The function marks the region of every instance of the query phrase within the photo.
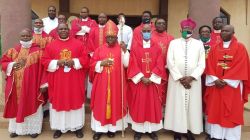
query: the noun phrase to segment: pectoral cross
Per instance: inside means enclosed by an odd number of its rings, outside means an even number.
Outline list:
[[[160,41],[159,46],[160,46],[162,50],[162,54],[165,55],[166,53],[166,46],[161,42]]]
[[[218,59],[219,63],[217,65],[221,66],[223,70],[222,75],[223,76],[224,76],[225,70],[229,69],[230,68],[227,63],[228,62],[232,62],[232,60],[227,59],[229,58],[233,58],[233,56],[228,55],[225,53],[226,54],[222,57],[225,59],[219,60]]]
[[[145,54],[145,58],[142,58],[142,62],[145,63],[146,63],[146,73],[150,73],[150,69],[149,64],[150,62],[151,64],[152,60],[150,57],[149,52],[146,52]]]

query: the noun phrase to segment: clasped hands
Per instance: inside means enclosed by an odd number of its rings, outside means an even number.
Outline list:
[[[149,85],[153,82],[148,78],[142,77],[141,80],[143,83],[143,84],[148,85]]]
[[[191,87],[191,83],[195,78],[191,76],[186,76],[179,79],[179,80],[181,84],[182,84],[185,89],[190,89]]]
[[[21,59],[19,60],[13,64],[13,70],[19,70],[24,67],[26,63],[26,59]]]
[[[74,61],[71,59],[61,59],[63,60],[58,60],[57,63],[58,66],[61,67],[67,66],[68,67],[72,67],[74,65]]]
[[[228,84],[223,80],[219,79],[218,79],[214,82],[216,87],[218,88],[222,88],[226,85]]]
[[[105,58],[107,59],[102,60],[100,66],[107,67],[112,66],[114,63],[114,59],[109,58]]]

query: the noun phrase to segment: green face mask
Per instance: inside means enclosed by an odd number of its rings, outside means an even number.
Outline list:
[[[210,40],[210,37],[204,37],[200,36],[201,41],[205,43]]]
[[[192,32],[188,31],[182,31],[182,37],[185,39],[191,36],[192,36]]]

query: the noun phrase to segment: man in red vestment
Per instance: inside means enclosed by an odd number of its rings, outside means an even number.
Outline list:
[[[8,50],[3,56],[1,60],[2,70],[6,73],[5,98],[5,105],[3,117],[9,119],[9,130],[11,138],[15,137],[19,135],[29,135],[33,138],[37,137],[41,132],[43,116],[42,106],[43,102],[43,96],[39,89],[44,83],[41,82],[42,72],[40,60],[41,56],[41,50],[37,44],[32,43],[32,30],[26,29],[21,31],[20,36],[20,43],[15,47]]]
[[[125,42],[119,45],[117,39],[118,27],[110,19],[106,24],[104,31],[106,42],[103,46],[96,49],[92,58],[91,63],[91,70],[94,74],[93,86],[91,96],[91,103],[92,113],[91,128],[96,132],[93,137],[94,140],[99,140],[103,133],[107,133],[108,137],[114,137],[116,131],[120,131],[126,127],[127,127],[126,118],[126,107],[127,109],[126,100],[126,84],[125,71],[124,67],[128,66],[129,53],[126,49]]]
[[[243,125],[243,121],[244,103],[247,102],[249,90],[249,68],[250,70],[249,62],[249,58],[245,46],[239,42],[237,40],[234,36],[234,27],[231,25],[227,25],[222,28],[221,33],[222,42],[211,48],[208,57],[207,61],[206,76],[206,84],[207,86],[205,96],[206,107],[206,111],[208,126],[207,133],[210,134],[211,139],[215,139],[240,140],[241,134],[241,125]]]
[[[51,31],[50,30],[49,36],[54,40],[59,38],[59,36],[57,30],[58,30],[57,27],[56,28]],[[65,15],[60,14],[58,17],[58,25],[62,23],[65,23],[66,25],[66,19]],[[71,35],[72,35],[71,31],[70,34]]]
[[[98,26],[95,20],[91,19],[89,16],[89,9],[87,7],[83,7],[81,10],[80,14],[80,18],[77,18],[73,20],[71,25],[72,35],[76,38],[80,40],[83,44],[84,45],[86,46],[88,41],[89,41],[89,34],[90,32],[93,28]]]
[[[159,49],[160,47],[162,51],[161,55],[162,53],[163,58],[164,66],[166,66],[166,61],[167,53],[170,41],[171,41],[175,38],[173,36],[169,35],[166,31],[166,21],[162,18],[157,18],[155,22],[155,28],[156,28],[152,33],[152,41],[153,39],[156,43],[157,42]],[[161,86],[162,84],[162,89],[163,101],[164,106],[166,102],[167,83],[167,81],[162,81]],[[168,70],[166,70],[167,78],[168,80],[168,74],[169,74]]]
[[[162,55],[158,55],[162,53],[162,51],[158,44],[151,39],[151,27],[149,24],[145,24],[142,29],[141,33],[142,39],[135,39],[132,44],[132,48],[130,53],[129,64],[127,71],[129,81],[128,94],[129,118],[132,124],[132,128],[135,132],[134,139],[139,140],[143,132],[149,134],[150,138],[154,140],[158,138],[155,132],[163,128],[162,121],[162,94],[159,89],[161,89],[161,82],[166,80],[166,69],[165,71]]]
[[[145,24],[150,24],[151,26],[152,32],[155,28],[155,27],[153,23],[151,23],[152,14],[151,11],[144,11],[142,14],[142,23],[134,29],[133,36],[133,40],[140,38],[141,40],[141,33],[142,29]]]
[[[62,133],[66,133],[68,131],[74,131],[78,138],[83,138],[82,128],[84,124],[85,111],[84,108],[85,95],[84,93],[85,89],[84,85],[85,73],[84,69],[88,68],[89,62],[87,54],[85,48],[80,41],[76,39],[69,36],[69,27],[65,24],[60,24],[58,27],[58,33],[60,38],[55,40],[48,45],[45,49],[44,54],[42,58],[42,62],[45,68],[48,72],[48,87],[50,106],[50,124],[52,129],[56,130],[54,134],[54,138],[59,138]]]
[[[219,43],[223,40],[221,40],[220,32],[221,34],[221,29],[223,25],[223,19],[220,17],[215,17],[212,22],[213,28],[213,29],[211,33],[211,41],[216,42],[214,43]]]

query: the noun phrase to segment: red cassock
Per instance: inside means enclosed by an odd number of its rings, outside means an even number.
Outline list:
[[[220,33],[215,33],[214,30],[211,32],[211,41],[216,43],[217,44],[221,42],[223,42],[221,38]]]
[[[164,61],[164,66],[166,66],[166,61],[167,55],[169,44],[174,38],[174,37],[168,34],[167,33],[167,32],[160,33],[155,30],[152,33],[152,41],[153,39],[156,43],[157,42],[159,49],[160,47],[162,51],[161,55],[162,53],[163,63]],[[162,85],[163,104],[165,105],[166,103],[167,81],[162,81],[161,85]],[[166,72],[167,78],[165,79],[168,79],[169,72],[166,68]]]
[[[161,85],[156,84],[152,83],[148,85],[143,84],[142,81],[136,84],[133,83],[132,78],[141,72],[144,74],[144,77],[149,78],[151,75],[153,73],[161,77],[162,81],[166,81],[166,69],[165,71],[162,55],[158,55],[162,53],[161,48],[158,47],[156,43],[151,40],[150,48],[143,48],[142,40],[139,41],[135,40],[132,45],[132,50],[131,48],[130,56],[129,65],[127,70],[128,78],[129,79],[127,96],[130,115],[133,121],[139,123],[143,123],[147,121],[153,123],[159,123],[162,118],[162,98]]]
[[[91,106],[93,113],[95,119],[101,122],[101,126],[102,125],[110,124],[115,125],[118,120],[122,118],[122,78],[123,80],[123,103],[124,101],[123,107],[123,111],[124,117],[126,114],[127,103],[126,100],[126,85],[125,70],[122,64],[121,63],[121,48],[117,42],[113,47],[108,47],[108,44],[105,44],[101,47],[97,48],[91,60],[90,70],[94,78],[91,96]],[[106,59],[106,58],[110,58],[114,60],[114,64],[112,66],[108,67],[104,67],[102,73],[96,73],[95,71],[95,67],[97,62]],[[110,108],[111,113],[111,117],[106,117],[107,113],[107,105],[109,101],[110,99],[111,109]],[[109,100],[109,96],[110,94],[110,98]]]
[[[88,33],[83,36],[79,35],[76,35],[77,32],[81,30],[81,26],[87,26],[92,29],[90,31],[95,27],[99,27],[98,26],[95,20],[92,19],[88,17],[87,21],[83,21],[79,18],[73,20],[71,25],[72,35],[79,40],[85,45],[89,44],[87,43],[89,38],[89,34]]]
[[[105,32],[104,34],[105,26],[104,28],[96,27],[94,28],[90,31],[88,45],[87,44],[88,50],[89,53],[93,52],[99,47],[103,46],[105,42]]]
[[[81,108],[85,100],[85,85],[84,87],[85,74],[84,69],[87,69],[89,64],[89,59],[86,52],[85,48],[80,41],[74,38],[68,38],[70,40],[64,41],[57,39],[51,42],[45,49],[44,54],[42,58],[42,63],[47,71],[49,65],[52,60],[69,59],[78,58],[83,68],[77,70],[72,67],[69,72],[64,72],[64,68],[60,67],[54,72],[48,72],[48,82],[49,86],[48,90],[49,94],[49,100],[52,105],[52,108],[58,111],[66,111],[75,110]]]
[[[211,48],[208,56],[207,63],[206,74],[218,77],[219,79],[242,80],[244,85],[243,89],[243,93],[241,95],[241,90],[239,85],[237,88],[233,88],[227,85],[222,88],[216,88],[216,86],[210,86],[206,87],[206,91],[204,99],[206,104],[206,113],[208,117],[208,122],[214,124],[218,124],[224,127],[232,128],[238,125],[243,125],[243,118],[244,104],[247,100],[247,96],[249,92],[249,80],[250,75],[249,70],[250,70],[249,63],[249,58],[246,50],[243,44],[239,43],[236,38],[233,38],[228,49],[223,49],[223,42]]]
[[[11,75],[6,77],[5,96],[5,101],[4,118],[16,118],[16,122],[20,123],[24,122],[24,118],[33,114],[37,112],[38,107],[43,103],[43,95],[39,91],[40,86],[45,83],[41,83],[42,71],[42,66],[40,62],[41,52],[39,46],[33,43],[31,47],[27,49],[22,48],[20,44],[13,48],[7,51],[3,56],[1,60],[2,70],[6,73],[8,65],[12,62],[16,62],[21,59],[25,59],[26,61],[25,67],[21,69],[16,71],[12,70]]]

